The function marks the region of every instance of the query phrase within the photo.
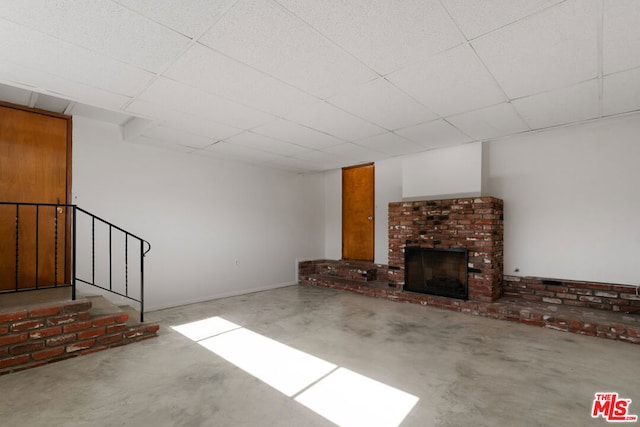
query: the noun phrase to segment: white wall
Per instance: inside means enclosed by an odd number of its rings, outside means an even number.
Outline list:
[[[626,116],[495,140],[485,144],[483,167],[487,169],[489,195],[503,199],[505,204],[505,274],[631,284],[640,284],[640,273],[636,268],[640,254],[640,142],[640,114]],[[382,211],[390,201],[401,201],[402,194],[402,161],[416,156],[376,162],[376,262],[386,263],[387,229],[382,227]],[[340,229],[326,227],[327,256],[335,254],[340,243]],[[327,200],[340,197],[341,189],[333,170],[325,178]],[[340,213],[340,206],[327,206],[327,218],[334,220]]]
[[[150,241],[153,247],[146,259],[146,298],[147,310],[243,293],[295,283],[296,259],[324,257],[325,248],[324,175],[300,175],[209,158],[203,158],[121,141],[119,127],[74,116],[73,177],[74,203]]]

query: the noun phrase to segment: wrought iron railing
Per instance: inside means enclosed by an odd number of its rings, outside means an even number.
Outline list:
[[[75,205],[64,204],[0,202],[0,293],[17,292],[58,287],[71,287],[72,299],[76,299],[77,283],[89,285],[138,303],[141,323],[144,319],[144,259],[151,247],[149,242]]]

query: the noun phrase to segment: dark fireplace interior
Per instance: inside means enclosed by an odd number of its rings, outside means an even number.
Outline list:
[[[468,299],[467,276],[468,255],[466,249],[437,249],[406,246],[405,251],[405,281],[404,290],[408,291],[462,299]]]

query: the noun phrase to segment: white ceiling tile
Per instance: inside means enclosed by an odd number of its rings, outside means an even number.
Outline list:
[[[178,112],[172,112],[169,117],[165,118],[162,122],[171,127],[207,137],[214,140],[222,140],[242,132],[242,129],[226,125],[184,113]]]
[[[640,109],[640,67],[632,70],[610,75],[604,77],[603,86],[603,115],[609,115],[631,111]]]
[[[87,104],[99,106],[106,109],[119,110],[125,103],[129,102],[131,98],[91,86],[61,78],[42,71],[32,69],[6,62],[0,66],[0,83],[16,86],[70,100],[82,102]]]
[[[32,92],[29,90],[24,89],[2,84],[0,84],[0,101],[8,102],[20,105],[28,105]]]
[[[352,165],[354,164],[354,160],[347,157],[323,151],[310,151],[293,157],[305,161],[314,163],[321,167],[324,170],[334,169]]]
[[[160,140],[143,136],[137,136],[133,141],[133,143],[152,147],[160,149],[183,153],[190,153],[195,150],[191,147],[184,146],[176,143],[164,140]]]
[[[160,71],[181,53],[189,43],[189,39],[122,6],[110,1],[57,1],[36,0],[28,2],[4,2],[0,11],[0,17],[71,43],[81,46],[152,72]]]
[[[405,127],[437,118],[435,114],[419,103],[395,87],[382,77],[364,85],[358,86],[328,99],[327,102],[337,106],[342,109],[387,129],[392,130]]]
[[[197,149],[203,148],[211,145],[216,142],[215,140],[181,130],[174,129],[163,125],[152,127],[143,132],[143,136],[156,140],[159,140]]]
[[[503,102],[505,98],[501,90],[468,45],[463,45],[432,57],[387,76],[388,80],[404,91],[411,94],[419,101],[441,116],[446,116]]]
[[[607,74],[640,66],[640,2],[636,0],[604,0],[603,36],[603,73]]]
[[[200,35],[219,19],[222,14],[236,1],[234,0],[219,0],[215,1],[207,0],[113,0],[118,3],[147,17],[157,22],[167,26],[191,38],[193,38]]]
[[[254,128],[253,132],[306,147],[316,149],[320,149],[344,143],[344,141],[335,137],[308,127],[283,119],[277,119],[264,125]]]
[[[513,106],[509,103],[502,103],[496,105],[454,116],[447,117],[447,120],[457,128],[475,140],[482,140],[521,132],[529,130],[528,126],[517,113]]]
[[[281,4],[340,46],[367,64],[381,74],[386,74],[396,70],[416,60],[416,51],[422,57],[431,55],[462,43],[464,39],[439,2],[434,0],[416,0],[390,1],[382,0],[356,1],[330,0],[311,2],[302,2],[298,0],[278,0]]]
[[[110,111],[84,104],[80,103],[74,103],[71,108],[69,114],[76,115],[114,124],[119,125],[123,124],[132,118],[130,115],[112,111]]]
[[[133,96],[153,78],[153,74],[139,69],[78,46],[46,35],[40,32],[23,27],[4,20],[0,20],[0,60],[17,64],[34,69],[38,69],[59,77],[124,95]]]
[[[412,154],[420,152],[425,150],[425,147],[397,135],[391,132],[386,133],[355,141],[354,143],[361,146],[393,156]]]
[[[378,161],[388,157],[386,153],[379,152],[353,143],[345,143],[343,144],[327,148],[323,150],[324,152],[337,155],[349,159],[355,163]]]
[[[227,125],[244,129],[255,127],[273,120],[273,116],[214,95],[166,78],[159,78],[140,95],[139,99],[160,105],[167,105],[176,110]]]
[[[460,144],[472,141],[472,139],[462,133],[443,119],[438,120],[399,130],[395,132],[401,136],[406,138],[426,148],[434,148]]]
[[[281,157],[281,158],[268,161],[263,164],[267,166],[283,170],[302,173],[317,172],[323,170],[321,166],[314,162],[306,161],[290,157]]]
[[[204,149],[193,153],[196,155],[205,155],[251,163],[260,163],[273,161],[283,157],[281,156],[254,149],[240,145],[224,142],[220,142]]]
[[[596,24],[599,14],[598,1],[569,0],[556,6],[487,35],[473,42],[474,49],[511,99],[558,88],[596,77],[598,73],[597,30]]]
[[[200,44],[195,44],[177,61],[170,68],[164,75],[178,81],[264,111],[269,111],[280,115],[284,115],[301,106],[317,102],[318,99],[279,81],[244,64],[236,61],[214,51]]]
[[[309,151],[310,149],[290,143],[281,141],[251,132],[244,132],[240,134],[227,139],[224,141],[229,143],[236,144],[255,149],[283,156],[291,156]]]
[[[492,0],[490,3],[485,0],[443,0],[443,4],[468,39],[472,39],[489,32],[510,24],[553,5],[560,3],[563,0]]]
[[[598,83],[596,79],[581,83],[570,87],[531,96],[512,101],[515,108],[532,129],[539,129],[594,118],[599,115]]]
[[[244,63],[254,67],[292,85],[322,98],[330,96],[345,87],[371,80],[376,77],[375,73],[288,12],[273,2],[266,0],[239,0],[233,8],[207,33],[201,38],[200,42]]]
[[[350,141],[385,132],[385,130],[343,111],[325,102],[322,101],[302,108],[289,115],[288,119],[295,122],[335,136],[346,141]]]

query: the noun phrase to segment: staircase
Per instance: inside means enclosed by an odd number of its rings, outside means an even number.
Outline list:
[[[85,296],[71,301],[71,288],[54,288],[37,291],[0,295],[0,375],[16,372],[50,363],[133,343],[156,336],[160,326],[155,323],[138,323],[139,314],[129,306],[118,307],[101,296]]]

